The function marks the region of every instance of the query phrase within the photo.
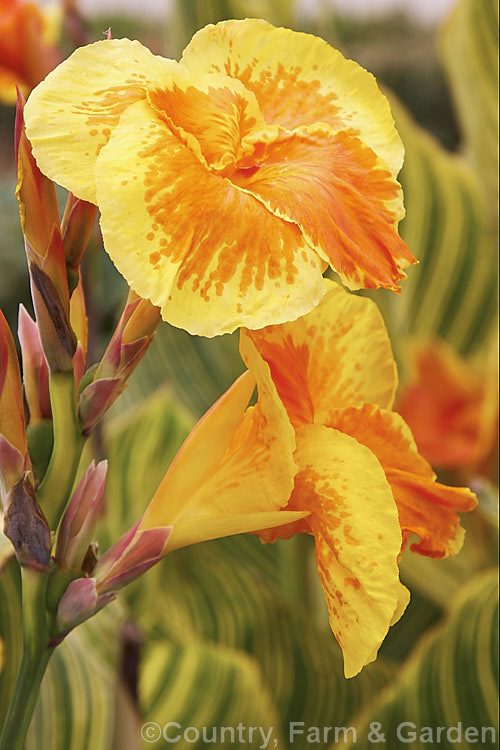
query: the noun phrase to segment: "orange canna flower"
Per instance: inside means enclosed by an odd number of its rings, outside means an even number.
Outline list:
[[[57,22],[52,7],[49,11],[40,7],[34,2],[26,2],[22,0],[0,0],[0,101],[6,104],[16,104],[16,84],[25,96],[61,61],[61,56],[54,42],[54,32]]]
[[[389,627],[398,620],[407,604],[409,594],[399,581],[398,560],[412,533],[420,537],[410,549],[432,557],[443,557],[459,552],[464,534],[456,512],[474,509],[477,500],[469,489],[439,485],[429,464],[418,453],[410,431],[402,418],[391,410],[398,378],[384,323],[373,301],[349,294],[330,281],[325,295],[316,310],[294,322],[241,333],[241,352],[251,371],[256,352],[269,367],[272,380],[294,428],[297,447],[293,455],[298,468],[294,489],[284,510],[309,511],[309,515],[298,522],[258,532],[263,540],[270,541],[300,532],[312,533],[315,538],[317,568],[325,593],[332,630],[343,650],[346,677],[356,675],[365,664],[374,660]]]
[[[83,200],[99,205],[104,245],[120,272],[136,292],[161,308],[163,318],[191,332],[212,337],[244,325],[252,329],[293,319],[311,310],[324,293],[322,273],[330,264],[349,288],[382,286],[398,291],[404,268],[416,261],[396,231],[404,212],[401,189],[396,179],[404,154],[386,101],[371,75],[320,39],[253,20],[224,22],[198,31],[178,62],[154,56],[143,46],[127,39],[102,41],[77,50],[33,92],[26,107],[27,132],[41,170]]]
[[[498,425],[498,375],[495,367],[486,366],[481,374],[471,363],[464,360],[446,342],[435,340],[419,347],[415,357],[415,371],[412,379],[402,388],[395,407],[411,428],[420,452],[434,466],[447,469],[463,468],[476,469],[493,451]]]

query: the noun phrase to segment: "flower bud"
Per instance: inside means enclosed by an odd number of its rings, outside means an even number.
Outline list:
[[[113,544],[99,560],[93,571],[98,592],[103,594],[117,591],[143,574],[163,557],[166,544],[172,531],[172,527],[164,527],[138,530],[140,521],[135,526],[128,530],[118,541]]]
[[[2,480],[0,484],[4,500],[7,492],[22,478],[28,462],[28,455],[24,409],[23,392],[18,358],[12,334],[5,318],[0,309],[0,476]]]
[[[20,304],[18,320],[18,336],[21,348],[23,371],[23,378],[25,397],[29,412],[29,423],[33,424],[43,419],[52,419],[49,390],[49,374],[47,362],[43,351],[37,325],[27,312],[23,305]]]
[[[102,461],[96,466],[93,461],[80,480],[65,511],[59,528],[55,555],[55,559],[61,569],[81,569],[89,546],[92,540],[96,524],[101,512],[107,467],[107,461]]]
[[[79,414],[84,434],[89,434],[94,428],[107,410],[126,386],[126,381],[147,351],[160,320],[159,309],[146,300],[139,297],[130,290],[124,310],[109,344],[100,363],[96,366],[92,381],[82,391],[79,403]]]

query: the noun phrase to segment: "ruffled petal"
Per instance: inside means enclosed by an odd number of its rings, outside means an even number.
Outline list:
[[[369,405],[359,408],[348,408],[331,415],[329,425],[351,436],[370,449],[382,466],[393,493],[398,508],[400,525],[406,542],[413,533],[419,535],[419,542],[411,545],[411,550],[430,557],[441,558],[456,554],[463,544],[464,534],[457,511],[471,511],[477,504],[476,496],[467,488],[446,486],[435,481],[435,475],[431,467],[423,457],[419,455],[410,430],[400,415]]]
[[[161,308],[165,320],[192,333],[210,336],[234,330],[238,326],[261,327],[271,320],[281,322],[298,316],[310,310],[323,295],[322,264],[314,251],[308,247],[296,225],[275,217],[258,200],[235,187],[225,178],[211,173],[175,135],[146,102],[137,102],[126,110],[106,147],[102,150],[95,166],[104,244],[114,263],[135,291]]]
[[[260,19],[246,19],[242,21],[228,21],[205,27],[196,34],[184,51],[181,62],[192,74],[199,75],[214,72],[237,78],[255,95],[267,123],[280,125],[288,129],[323,122],[335,130],[348,129],[355,134],[382,159],[394,177],[400,171],[403,158],[403,147],[396,131],[387,100],[380,92],[373,76],[354,62],[346,59],[323,40],[311,35],[274,27]]]
[[[391,407],[397,385],[397,373],[385,325],[376,305],[370,300],[350,294],[333,281],[324,280],[326,293],[317,307],[308,314],[291,323],[267,327],[258,331],[242,331],[242,338],[250,338],[261,356],[269,365],[274,383],[294,426],[314,422],[327,424],[331,411],[345,405],[359,406],[368,401],[384,407]]]
[[[43,173],[72,192],[78,197],[93,203],[97,203],[94,170],[96,159],[124,111],[132,103],[145,98],[147,87],[161,85],[170,80],[178,69],[178,63],[154,55],[137,41],[119,39],[102,41],[79,48],[50,74],[31,94],[25,108],[26,131],[39,167]]]
[[[390,487],[378,461],[369,450],[347,435],[320,425],[307,425],[297,430],[297,447],[295,458],[299,467],[292,496],[285,510],[308,510],[312,514],[302,523],[307,523],[315,538],[317,568],[326,597],[331,627],[344,653],[345,677],[354,676],[368,663],[374,660],[391,624],[402,614],[410,596],[400,582],[397,562],[401,541],[397,510]]]
[[[307,240],[340,276],[343,282],[351,289],[385,287],[399,292],[398,281],[406,277],[402,269],[417,261],[397,233],[397,224],[404,214],[401,188],[388,169],[359,138],[346,131],[334,133],[323,124],[290,133],[268,130],[246,139],[247,154],[230,179],[259,198],[277,216],[297,223]]]
[[[213,171],[223,173],[234,171],[240,152],[242,141],[256,128],[262,127],[265,123],[254,95],[237,80],[216,74],[212,74],[193,78],[185,74],[182,78],[179,74],[169,85],[164,85],[148,92],[148,100],[151,105],[167,123],[172,131],[180,138],[207,167]],[[185,72],[179,65],[179,72]]]

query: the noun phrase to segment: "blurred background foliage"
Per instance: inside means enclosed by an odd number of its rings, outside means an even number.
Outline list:
[[[58,650],[45,679],[26,747],[56,750],[111,750],[166,746],[137,740],[140,723],[177,721],[184,726],[273,726],[277,747],[289,747],[288,722],[301,721],[307,726],[357,727],[357,744],[368,747],[369,722],[382,722],[389,747],[409,746],[396,738],[396,725],[407,720],[421,726],[498,726],[497,581],[498,522],[496,513],[497,475],[488,468],[440,472],[446,482],[470,481],[479,494],[479,508],[464,521],[468,538],[458,557],[440,562],[405,554],[401,574],[413,593],[408,610],[383,643],[379,659],[351,681],[344,680],[340,650],[330,631],[309,537],[264,546],[252,535],[225,539],[177,551],[124,592],[119,602],[70,635]],[[372,71],[388,96],[407,153],[401,176],[407,212],[400,231],[421,264],[410,269],[400,297],[380,290],[373,294],[386,319],[403,382],[412,375],[407,351],[417,344],[441,337],[486,380],[496,348],[498,192],[497,169],[498,3],[494,0],[459,0],[441,28],[420,25],[404,14],[369,19],[335,13],[328,3],[319,4],[316,14],[300,15],[292,0],[176,0],[160,20],[129,16],[117,10],[83,18],[77,3],[69,2],[61,42],[67,52],[78,43],[100,39],[109,26],[114,35],[137,38],[157,53],[176,58],[197,28],[226,18],[259,16],[275,24],[315,33]],[[98,538],[102,550],[138,519],[190,427],[242,370],[237,335],[202,340],[162,323],[147,355],[85,455],[109,458],[106,504]],[[29,291],[15,196],[11,108],[0,109],[2,179],[0,183],[0,296],[2,307],[15,329],[19,300],[29,307]],[[85,262],[87,300],[92,323],[90,357],[97,360],[114,327],[126,287],[102,249],[98,229]],[[20,650],[15,604],[19,583],[15,566],[7,563],[0,578],[0,635],[9,650],[0,679],[0,708],[6,704]],[[305,735],[295,738],[294,748],[310,748]],[[205,744],[179,742],[178,748],[203,748]],[[314,747],[340,747],[329,738]],[[260,747],[258,736],[244,747]],[[443,739],[442,747],[457,746]]]

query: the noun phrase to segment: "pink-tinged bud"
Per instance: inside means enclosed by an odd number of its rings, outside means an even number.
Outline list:
[[[138,530],[139,522],[129,530],[100,558],[93,571],[96,581],[97,591],[101,594],[116,592],[143,574],[151,567],[162,559],[168,539],[172,531],[172,527],[162,527],[142,530]]]
[[[97,206],[77,198],[71,192],[68,196],[67,202],[61,224],[61,229],[66,255],[66,264],[69,271],[76,275],[78,274],[79,266],[87,248],[94,225],[97,212]]]
[[[11,472],[15,471],[16,461],[12,460],[13,455],[7,449],[4,443],[7,443],[23,457],[23,468],[28,453],[24,409],[23,391],[18,358],[12,334],[5,318],[0,309],[0,433],[3,437],[4,446],[0,455],[0,469],[7,490],[12,486],[11,481],[15,482],[22,477],[22,473],[13,477]],[[8,480],[3,473],[2,464],[6,460],[5,469],[8,475]]]
[[[117,594],[99,594],[96,587],[96,580],[92,578],[79,578],[70,582],[59,602],[56,616],[55,629],[57,634],[49,645],[54,646],[61,642],[70,630],[98,612],[101,608],[115,599]]]
[[[43,419],[52,419],[49,390],[49,374],[47,362],[42,347],[37,324],[32,319],[24,307],[20,304],[18,320],[18,336],[21,348],[23,371],[23,378],[25,397],[29,412],[30,425]]]
[[[115,377],[119,376],[125,379],[129,376],[147,350],[161,319],[159,309],[153,305],[147,300],[143,299],[130,290],[124,310],[108,347],[96,371],[95,380],[102,377]]]
[[[120,378],[114,379],[100,379],[89,384],[83,391],[80,397],[79,406],[79,416],[82,427],[82,433],[86,435],[90,434],[107,410],[118,396],[124,389],[126,385]]]
[[[93,461],[80,480],[75,490],[64,514],[59,528],[55,555],[55,559],[60,568],[80,570],[93,536],[96,524],[100,515],[102,508],[107,467],[107,461],[102,461],[96,466]]]
[[[116,329],[103,357],[94,372],[92,382],[82,390],[79,405],[79,414],[84,434],[89,434],[125,387],[127,379],[134,370],[148,349],[160,320],[160,309],[130,291],[125,307]]]

